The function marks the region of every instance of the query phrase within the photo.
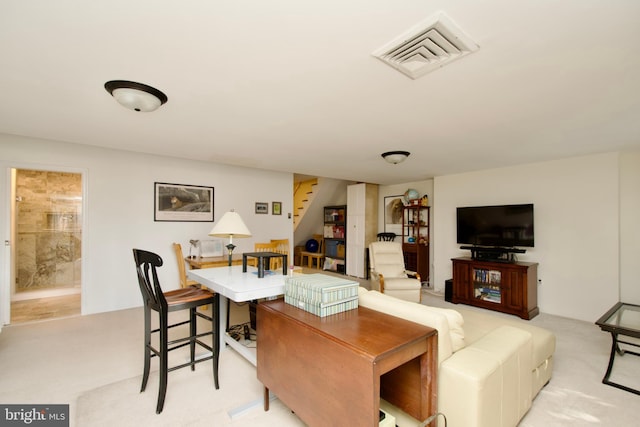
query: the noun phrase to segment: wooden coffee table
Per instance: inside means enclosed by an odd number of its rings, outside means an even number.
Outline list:
[[[257,376],[265,387],[265,410],[268,410],[269,389],[276,395],[309,426],[347,425],[352,426],[378,426],[380,397],[421,421],[427,418],[437,410],[437,333],[434,329],[362,307],[322,318],[292,306],[280,299],[261,303],[258,307],[257,316],[260,327],[257,339]]]

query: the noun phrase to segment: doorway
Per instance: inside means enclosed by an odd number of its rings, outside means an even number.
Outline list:
[[[80,315],[82,238],[82,174],[72,172],[24,169],[11,169],[11,219],[12,247],[12,256],[10,324]]]

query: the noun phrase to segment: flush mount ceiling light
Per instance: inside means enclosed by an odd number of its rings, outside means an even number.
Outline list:
[[[159,90],[144,84],[130,81],[120,80],[113,80],[105,83],[104,87],[121,105],[129,109],[140,112],[153,112],[168,100],[167,96]]]
[[[406,151],[390,151],[382,154],[381,155],[386,161],[393,164],[397,164],[403,162],[410,154],[410,152]]]

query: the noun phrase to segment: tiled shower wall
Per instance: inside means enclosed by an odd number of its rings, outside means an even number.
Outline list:
[[[81,182],[81,174],[48,171],[18,170],[16,174],[16,232],[17,236],[16,259],[16,292],[57,287],[71,287],[80,285],[82,187]]]

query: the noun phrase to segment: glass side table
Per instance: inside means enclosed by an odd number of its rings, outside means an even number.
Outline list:
[[[640,338],[640,305],[636,305],[618,302],[595,323],[604,331],[610,332],[612,336],[612,347],[608,367],[602,383],[633,393],[640,395],[640,391],[611,381],[609,379],[613,366],[616,354],[623,356],[628,353],[640,357],[640,353],[628,350],[621,349],[619,345],[620,343],[640,348],[640,344],[627,341],[619,338],[619,336],[624,336]]]

